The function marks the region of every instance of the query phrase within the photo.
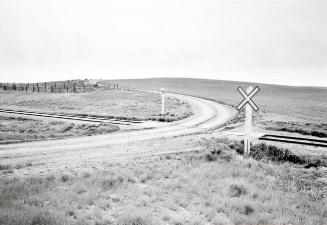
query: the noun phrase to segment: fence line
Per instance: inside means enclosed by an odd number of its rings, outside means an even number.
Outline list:
[[[125,87],[121,87],[116,83],[109,84],[107,85],[91,84],[87,83],[86,85],[83,81],[68,81],[70,80],[63,82],[57,82],[35,83],[0,83],[0,90],[7,91],[17,91],[34,92],[38,92],[61,93],[80,93],[93,91],[96,88],[103,88],[111,90],[118,90],[116,89],[126,90],[126,88]]]

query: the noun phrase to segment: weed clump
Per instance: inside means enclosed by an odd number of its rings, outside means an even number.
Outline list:
[[[204,144],[208,150],[209,151],[205,154],[204,159],[205,161],[210,162],[216,161],[219,159],[223,160],[228,162],[232,160],[233,156],[233,154],[229,146],[228,147],[225,143],[221,143],[220,140],[216,140],[212,139],[211,140],[207,140]]]
[[[101,184],[102,189],[105,191],[106,191],[118,188],[119,186],[123,184],[124,180],[125,179],[121,176],[119,176],[115,178],[104,179]]]
[[[288,150],[289,149],[279,147],[272,145],[268,145],[264,143],[260,143],[251,147],[250,156],[257,160],[266,159],[277,162],[290,162],[296,164],[304,164],[305,160],[301,157],[294,154]]]
[[[247,193],[247,189],[242,185],[238,185],[234,184],[229,187],[228,195],[231,197],[240,197],[242,195],[246,195]]]
[[[287,162],[299,165],[305,165],[304,168],[309,168],[314,167],[316,168],[320,166],[327,167],[327,162],[325,159],[321,159],[314,156],[309,156],[297,155],[291,152],[289,149],[272,145],[268,145],[264,143],[259,143],[261,144],[251,145],[250,152],[250,157],[251,157],[257,160],[267,160],[280,163],[284,163]],[[244,141],[235,141],[228,146],[239,154],[243,155],[244,151]]]
[[[117,225],[152,225],[157,224],[153,222],[149,215],[147,215],[143,213],[128,213],[130,214],[124,213],[126,214],[121,215],[117,222]]]
[[[3,170],[10,170],[11,168],[11,166],[9,165],[4,165],[0,164],[0,171]]]
[[[243,140],[241,141],[235,141],[229,144],[229,146],[230,148],[235,150],[238,154],[242,155],[244,152],[244,142]]]
[[[67,224],[63,217],[58,216],[51,213],[43,209],[29,208],[24,207],[19,209],[17,208],[9,208],[0,211],[0,224],[13,225],[62,225]]]
[[[241,213],[245,215],[249,215],[253,213],[254,211],[254,209],[249,205],[245,205],[243,208],[243,210],[241,210]]]
[[[61,177],[61,181],[65,183],[66,182],[70,179],[68,175],[64,175]]]

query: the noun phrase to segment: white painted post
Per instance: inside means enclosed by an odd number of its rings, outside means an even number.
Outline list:
[[[161,93],[162,103],[161,110],[161,114],[164,115],[165,111],[164,109],[165,105],[165,92],[164,88],[161,88]]]
[[[252,130],[252,109],[251,105],[247,103],[246,106],[245,124],[245,128],[244,145],[244,157],[248,157],[250,153],[251,134]],[[246,91],[248,95],[250,94],[253,89],[251,86],[249,86]]]

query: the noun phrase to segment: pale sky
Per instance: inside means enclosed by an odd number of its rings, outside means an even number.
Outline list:
[[[114,0],[0,0],[0,81],[7,82],[12,81],[19,82],[44,81],[79,78],[99,78],[106,79],[160,77],[187,77],[249,81],[295,85],[306,85],[327,86],[327,0]]]

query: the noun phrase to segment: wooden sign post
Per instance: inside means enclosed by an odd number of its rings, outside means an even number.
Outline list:
[[[247,88],[246,92],[240,87],[239,86],[238,90],[244,98],[244,100],[237,106],[238,110],[241,110],[245,105],[245,117],[244,136],[244,157],[248,157],[250,153],[251,142],[252,124],[252,108],[256,111],[260,110],[252,100],[252,97],[260,90],[259,87],[255,87],[254,90],[251,86]]]
[[[165,92],[164,88],[161,88],[161,95],[162,101],[161,110],[161,114],[164,115],[165,111],[164,106],[165,108]]]

